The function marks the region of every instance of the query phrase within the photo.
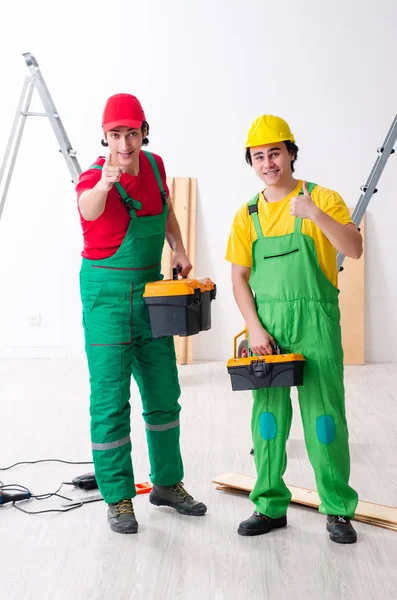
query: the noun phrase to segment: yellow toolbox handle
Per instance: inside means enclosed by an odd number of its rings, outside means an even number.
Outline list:
[[[240,336],[245,335],[245,339],[248,339],[248,330],[246,326],[245,329],[235,336],[234,337],[234,358],[237,359],[237,341]]]

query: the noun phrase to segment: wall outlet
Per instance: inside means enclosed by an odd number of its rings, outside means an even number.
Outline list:
[[[38,313],[33,313],[29,315],[29,325],[32,326],[40,326],[41,324],[41,315]]]

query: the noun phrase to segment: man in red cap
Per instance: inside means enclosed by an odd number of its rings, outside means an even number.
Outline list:
[[[151,504],[169,506],[186,515],[204,515],[207,509],[203,503],[195,501],[186,491],[182,483],[183,467],[179,444],[180,391],[173,337],[153,339],[147,310],[142,297],[146,283],[161,279],[161,258],[165,237],[174,251],[173,266],[180,266],[182,275],[186,277],[192,268],[184,247],[179,226],[169,196],[162,158],[141,149],[148,144],[149,127],[139,100],[130,94],[118,94],[107,99],[103,117],[103,145],[109,147],[109,156],[99,158],[80,178],[77,189],[84,240],[83,260],[80,277],[86,350],[90,374],[91,394],[90,404],[92,445],[95,474],[101,494],[108,505],[108,520],[112,530],[122,533],[136,533],[138,528],[131,499],[136,495],[131,455],[130,424],[130,382],[132,373],[140,391],[148,445],[153,488],[149,497]]]

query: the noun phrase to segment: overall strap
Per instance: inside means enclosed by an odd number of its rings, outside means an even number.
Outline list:
[[[122,201],[125,205],[129,213],[131,218],[136,218],[137,216],[135,211],[142,209],[142,204],[138,201],[130,197],[126,191],[121,185],[120,183],[116,182],[114,185],[121,197]],[[96,164],[90,166],[89,169],[97,169],[102,170],[103,166]]]
[[[248,203],[248,210],[249,214],[253,220],[258,239],[262,238],[264,237],[262,231],[258,215],[258,208],[259,194],[256,194]]]
[[[154,157],[150,152],[146,151],[144,151],[144,152],[150,163],[158,184],[162,198],[163,206],[167,204],[167,193],[165,189],[164,188],[161,176],[158,167],[158,165]]]
[[[296,217],[295,220],[294,229],[294,233],[299,233],[301,232],[302,224],[303,219],[301,218]],[[306,182],[309,193],[310,194],[316,186],[318,184],[310,182]],[[303,195],[304,193],[303,188],[303,184],[302,187],[298,195]]]

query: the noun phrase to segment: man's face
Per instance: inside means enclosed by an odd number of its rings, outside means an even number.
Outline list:
[[[122,127],[118,127],[110,131],[106,135],[106,140],[109,145],[109,149],[115,162],[121,166],[127,168],[138,161],[139,153],[142,146],[143,137],[141,129],[132,129],[124,126]]]
[[[295,157],[288,152],[286,145],[282,142],[253,147],[250,149],[252,161],[252,165],[259,178],[268,186],[272,186],[284,181],[292,176],[291,166],[291,162]]]

